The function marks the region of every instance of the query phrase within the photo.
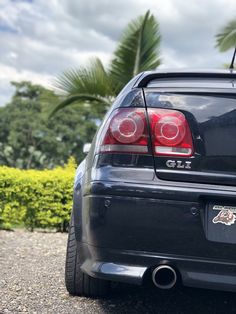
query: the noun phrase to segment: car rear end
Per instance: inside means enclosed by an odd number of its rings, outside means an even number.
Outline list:
[[[186,285],[207,288],[220,289],[236,291],[236,106],[236,74],[228,72],[152,72],[144,73],[133,81],[119,96],[109,112],[95,138],[85,163],[83,177],[75,184],[74,213],[76,237],[81,252],[81,268],[84,273],[96,278],[140,284],[146,279],[151,280],[159,287],[168,288],[178,279]]]

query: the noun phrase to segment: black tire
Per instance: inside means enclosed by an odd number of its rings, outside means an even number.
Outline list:
[[[68,236],[67,251],[66,257],[65,272],[65,281],[66,287],[69,293],[69,294],[77,296],[94,297],[92,298],[99,297],[103,297],[107,295],[109,287],[109,282],[101,279],[94,278],[82,272],[80,267],[77,243],[76,243],[74,226],[73,219],[71,219]]]

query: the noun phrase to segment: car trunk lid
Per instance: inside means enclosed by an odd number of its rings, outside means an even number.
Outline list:
[[[234,81],[228,78],[206,79],[201,79],[199,78],[157,79],[150,81],[144,90],[145,100],[150,126],[151,122],[152,111],[161,109],[174,110],[182,113],[185,117],[191,133],[194,151],[192,156],[184,156],[171,154],[163,155],[158,154],[153,146],[154,163],[156,174],[160,179],[215,184],[236,185],[236,90]],[[151,126],[150,129],[150,134],[152,145],[155,135]]]

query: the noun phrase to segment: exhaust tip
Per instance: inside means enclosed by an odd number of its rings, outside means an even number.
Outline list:
[[[177,279],[177,275],[175,271],[171,266],[165,265],[161,265],[154,269],[154,270],[152,274],[152,280],[155,286],[162,289],[171,289],[176,283]]]

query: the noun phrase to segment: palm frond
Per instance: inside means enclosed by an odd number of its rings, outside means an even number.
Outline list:
[[[220,33],[216,35],[216,45],[219,49],[222,53],[223,52],[235,47],[236,45],[236,19],[235,19],[231,21],[220,31]]]
[[[160,39],[159,26],[157,21],[153,15],[152,16],[149,11],[143,16],[141,16],[131,22],[124,31],[120,42],[114,54],[114,58],[111,63],[110,72],[111,77],[115,82],[116,86],[120,89],[133,77],[140,72],[154,69],[161,64],[159,53]]]
[[[73,69],[66,71],[54,81],[54,87],[61,95],[65,97],[63,101],[55,107],[50,116],[54,115],[57,111],[68,106],[73,103],[90,103],[99,105],[101,107],[107,108],[117,94],[130,79],[140,72],[154,69],[160,65],[159,49],[160,39],[159,26],[154,16],[148,11],[145,15],[138,18],[129,23],[123,34],[121,41],[116,50],[108,72],[105,70],[101,61],[97,58],[91,60],[89,66],[77,69]]]
[[[70,105],[74,103],[82,103],[84,104],[88,102],[93,103],[100,104],[104,106],[104,109],[108,109],[111,104],[104,98],[99,96],[95,96],[88,94],[78,94],[66,98],[66,99],[60,102],[52,111],[49,116],[49,118],[50,118],[55,115],[55,113],[62,109],[63,109]]]
[[[90,60],[88,67],[84,67],[77,69],[72,69],[66,71],[54,81],[54,87],[63,95],[71,97],[71,96],[81,94],[86,94],[103,97],[110,96],[114,95],[111,85],[110,80],[103,66],[102,62],[97,58],[95,58]]]

